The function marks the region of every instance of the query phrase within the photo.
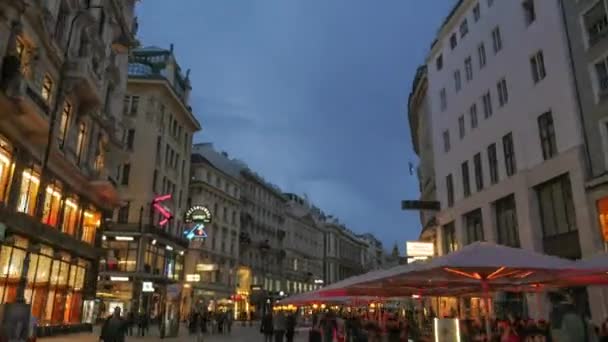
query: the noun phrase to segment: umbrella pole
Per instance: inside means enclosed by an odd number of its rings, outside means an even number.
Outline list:
[[[483,281],[482,282],[482,287],[483,295],[485,303],[485,309],[486,313],[485,318],[485,325],[486,333],[488,340],[491,340],[491,336],[492,330],[491,332],[490,315],[490,300],[489,287],[486,280],[485,280]]]

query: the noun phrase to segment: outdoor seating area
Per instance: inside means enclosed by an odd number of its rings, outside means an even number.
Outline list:
[[[460,341],[464,339],[472,341],[511,341],[500,337],[511,334],[518,337],[514,341],[545,341],[549,336],[559,334],[559,326],[564,315],[576,312],[559,309],[563,307],[570,308],[565,289],[592,285],[603,286],[608,283],[608,254],[602,254],[586,260],[574,261],[546,255],[523,249],[508,247],[485,242],[476,242],[452,253],[432,259],[356,276],[315,291],[287,298],[281,301],[279,305],[293,305],[301,307],[310,315],[337,315],[352,323],[347,326],[363,324],[368,335],[388,333],[391,319],[400,321],[402,326],[409,326],[408,338],[416,337],[416,341]],[[529,303],[534,312],[523,317],[507,310],[498,317],[493,299],[501,293],[532,294],[536,302]],[[593,324],[585,312],[579,312],[587,341],[593,333],[599,338],[608,338],[607,324]],[[455,297],[456,307],[449,313],[440,314],[439,299],[435,308],[432,304],[432,298]],[[466,298],[478,298],[479,315],[468,314],[461,304]],[[396,307],[387,304],[396,302],[410,303]],[[605,317],[599,318],[595,317],[596,321],[604,322]]]

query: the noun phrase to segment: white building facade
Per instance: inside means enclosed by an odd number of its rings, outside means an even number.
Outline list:
[[[464,0],[459,3],[444,23],[427,59],[428,89],[437,198],[441,203],[441,209],[436,218],[440,227],[439,246],[442,255],[479,239],[575,259],[597,251],[599,235],[591,229],[589,211],[585,197],[583,141],[561,11],[557,1],[510,1]],[[584,302],[585,290],[573,290],[578,302]],[[547,312],[530,313],[546,317]]]

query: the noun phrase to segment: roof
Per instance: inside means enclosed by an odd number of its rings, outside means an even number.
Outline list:
[[[215,150],[212,143],[199,143],[193,145],[191,159],[193,163],[207,162],[219,170],[236,179],[239,179],[241,171],[247,167],[243,162],[234,159],[230,159],[227,155]]]

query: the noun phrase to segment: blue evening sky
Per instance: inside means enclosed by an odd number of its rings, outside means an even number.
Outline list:
[[[400,209],[400,200],[418,198],[417,178],[409,174],[408,163],[417,161],[412,149],[407,120],[407,100],[415,70],[423,62],[438,29],[455,0],[146,0],[138,4],[141,44],[168,48],[171,42],[183,70],[190,68],[193,87],[192,106],[204,129],[194,137],[196,142],[213,142],[216,148],[248,163],[250,167],[287,192],[305,194],[325,212],[339,217],[348,227],[357,232],[372,232],[390,249],[396,241],[402,250],[406,240],[417,239],[420,229],[418,212],[405,212]]]

